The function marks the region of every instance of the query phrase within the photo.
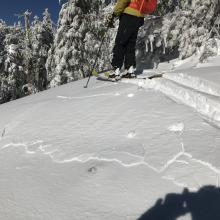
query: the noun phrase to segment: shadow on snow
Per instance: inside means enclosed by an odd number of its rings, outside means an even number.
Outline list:
[[[181,194],[177,194],[173,193],[167,194],[164,200],[159,198],[153,207],[152,207],[137,220],[177,220],[181,216],[188,214],[190,214],[192,220],[220,220],[220,188],[213,186],[204,186],[196,192],[189,192],[189,190],[185,188]]]

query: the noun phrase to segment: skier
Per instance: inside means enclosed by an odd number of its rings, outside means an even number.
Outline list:
[[[115,41],[115,45],[113,51],[113,55],[112,64],[113,70],[109,74],[109,78],[114,79],[127,78],[131,78],[135,77],[134,70],[135,72],[136,67],[135,50],[137,37],[139,29],[144,23],[144,14],[150,13],[154,11],[156,7],[157,1],[155,0],[117,0],[117,3],[114,9],[113,13],[107,16],[107,23],[109,27],[113,26],[114,20],[118,16],[120,21],[117,35]],[[124,64],[124,70],[121,75],[121,69]]]

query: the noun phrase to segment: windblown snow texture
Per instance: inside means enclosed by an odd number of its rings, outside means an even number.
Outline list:
[[[144,80],[132,79],[114,83],[98,81],[93,77],[89,88],[84,89],[85,80],[81,80],[12,102],[0,106],[0,167],[0,218],[5,220],[42,219],[62,219],[66,220],[97,219],[133,220],[138,218],[155,206],[156,201],[164,201],[165,206],[175,194],[179,198],[184,197],[183,188],[189,188],[188,199],[198,197],[189,197],[205,190],[200,188],[208,185],[219,186],[220,164],[218,147],[220,143],[218,112],[220,108],[216,101],[219,96],[219,77],[214,66],[220,63],[218,56],[205,65],[186,69],[176,63],[178,70],[172,71],[163,63],[158,67],[167,71],[161,79]],[[191,220],[189,209],[181,219]],[[188,203],[175,203],[177,208],[177,204],[187,208]],[[150,76],[149,72],[145,70],[143,75]],[[189,66],[193,60],[187,60]]]

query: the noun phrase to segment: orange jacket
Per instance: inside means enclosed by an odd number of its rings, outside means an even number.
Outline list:
[[[134,8],[136,7],[132,7],[132,5],[133,4],[129,5],[130,3],[133,3],[137,0],[118,0],[116,5],[114,9],[114,13],[116,16],[120,16],[121,13],[124,13],[139,17],[143,17],[144,15],[140,13],[137,9]]]

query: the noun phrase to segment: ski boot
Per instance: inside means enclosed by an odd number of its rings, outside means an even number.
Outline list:
[[[126,68],[125,71],[122,73],[121,78],[126,78],[131,79],[132,78],[136,78],[136,74],[135,73],[136,69],[132,66],[127,70]]]
[[[120,70],[118,67],[116,70],[111,70],[108,74],[108,79],[112,81],[117,81],[121,79]]]

